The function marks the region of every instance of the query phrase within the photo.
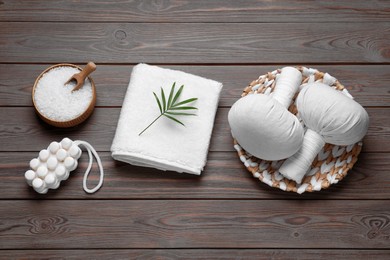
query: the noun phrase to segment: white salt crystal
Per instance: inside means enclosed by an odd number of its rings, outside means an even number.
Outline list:
[[[34,98],[36,106],[39,112],[46,117],[52,120],[63,122],[64,121],[68,121],[76,118],[86,111],[93,98],[91,83],[88,78],[85,81],[83,87],[76,91],[72,92],[72,91],[75,86],[75,82],[64,85],[69,79],[73,75],[80,72],[76,67],[56,67],[44,74],[38,82],[36,86]]]

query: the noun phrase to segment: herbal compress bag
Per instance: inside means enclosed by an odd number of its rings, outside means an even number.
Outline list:
[[[368,129],[369,119],[368,115],[364,108],[357,102],[338,91],[322,83],[317,82],[306,85],[300,92],[297,98],[297,108],[299,114],[307,128],[301,149],[295,154],[284,162],[279,170],[281,174],[288,178],[300,183],[308,170],[313,161],[323,146],[327,143],[344,146],[353,144],[361,140],[365,135]]]
[[[304,132],[302,126],[297,118],[287,110],[290,105],[292,99],[301,83],[302,77],[300,71],[291,67],[285,67],[279,76],[276,80],[275,90],[272,97],[262,94],[248,95],[240,99],[234,104],[229,112],[228,118],[233,136],[244,149],[256,157],[266,160],[277,160],[284,159],[296,153],[301,146]]]

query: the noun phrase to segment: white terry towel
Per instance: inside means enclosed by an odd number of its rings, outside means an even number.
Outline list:
[[[133,69],[121,112],[111,150],[112,156],[115,160],[123,161],[134,165],[194,174],[200,175],[206,163],[208,150],[220,93],[222,89],[222,83],[179,71],[171,70],[145,64],[138,64]],[[159,119],[139,137],[139,133],[155,118],[161,114],[154,96],[153,91],[160,97],[160,86],[164,89],[165,95],[168,96],[174,82],[176,82],[176,92],[182,84],[184,88],[179,98],[179,101],[191,98],[199,98],[195,102],[188,105],[197,107],[196,116],[178,116],[177,118],[185,124],[185,127],[163,116]]]

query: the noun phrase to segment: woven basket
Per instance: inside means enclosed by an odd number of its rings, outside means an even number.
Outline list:
[[[327,188],[332,184],[337,183],[346,176],[348,172],[356,162],[362,147],[362,142],[347,146],[339,146],[326,143],[312,164],[310,169],[300,184],[286,178],[280,174],[278,170],[284,160],[276,161],[268,161],[257,158],[253,156],[244,150],[234,138],[234,147],[248,171],[256,178],[272,187],[278,188],[285,191],[289,191],[299,193],[317,191]],[[296,67],[302,74],[302,84],[314,82],[322,82],[339,91],[351,98],[353,98],[340,82],[335,78],[326,73],[320,72],[318,70],[304,67]],[[252,81],[243,91],[242,97],[247,95],[260,93],[270,95],[274,89],[277,75],[281,73],[279,69],[261,76],[256,80]],[[299,115],[295,104],[295,100],[298,94],[297,92],[288,110],[297,116],[303,126],[305,126]]]
[[[64,66],[72,67],[76,68],[81,71],[83,69],[82,68],[76,65],[72,64],[57,64],[48,68],[41,73],[37,78],[32,89],[32,99],[35,110],[39,117],[45,122],[53,126],[62,128],[66,128],[75,126],[85,121],[92,113],[94,109],[96,101],[96,90],[94,82],[92,78],[88,77],[91,83],[92,93],[92,99],[89,105],[85,111],[77,117],[68,121],[56,121],[49,118],[48,118],[42,114],[40,112],[37,108],[34,97],[35,95],[36,86],[43,75],[52,69],[58,67],[66,67]]]

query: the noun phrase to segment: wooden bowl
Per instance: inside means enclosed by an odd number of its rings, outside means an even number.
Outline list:
[[[96,101],[96,90],[94,82],[92,78],[88,77],[89,81],[91,82],[92,94],[92,99],[88,107],[82,114],[75,118],[68,121],[56,121],[52,119],[48,118],[44,115],[40,113],[40,112],[37,108],[35,100],[35,93],[36,87],[39,81],[43,75],[52,69],[59,67],[70,67],[77,68],[80,72],[83,68],[73,64],[69,64],[63,63],[61,64],[57,64],[50,67],[45,70],[39,75],[35,81],[32,91],[32,101],[36,112],[41,119],[45,122],[53,126],[62,128],[66,128],[75,126],[81,123],[87,119],[92,113],[94,109]]]

